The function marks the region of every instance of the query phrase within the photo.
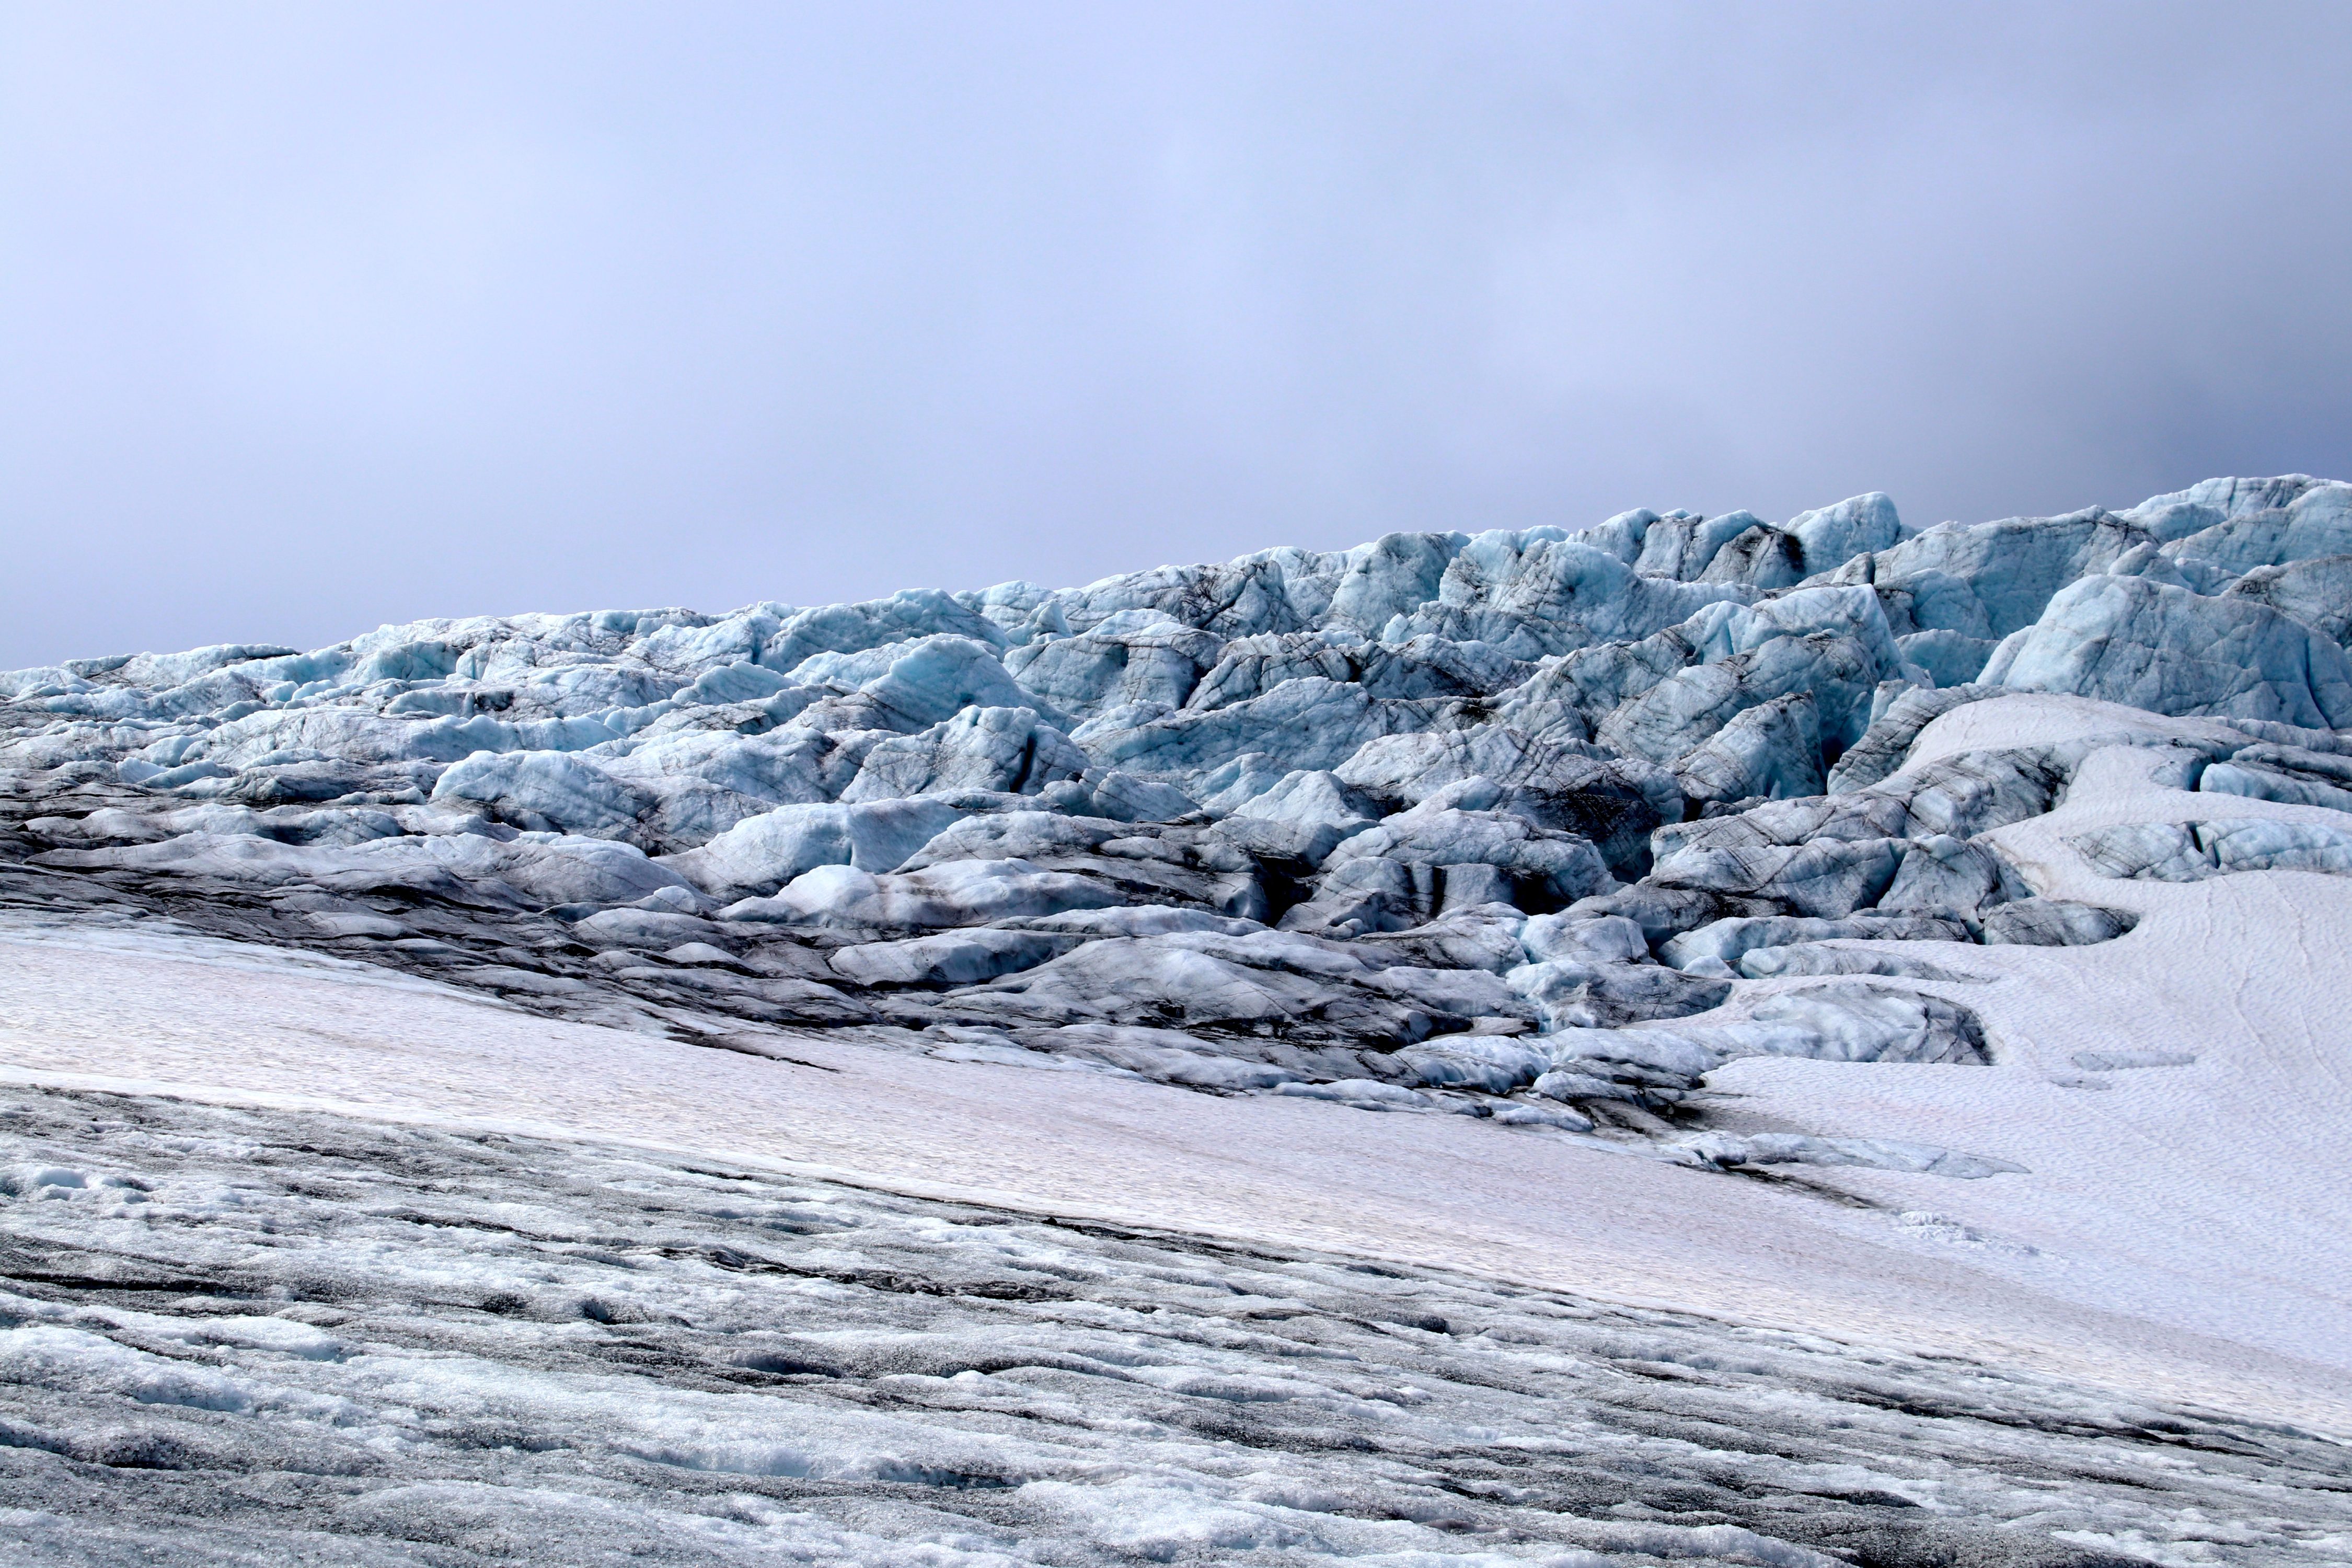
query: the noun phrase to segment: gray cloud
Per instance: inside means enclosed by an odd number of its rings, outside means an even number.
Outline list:
[[[1633,504],[1786,512],[1882,487],[1917,521],[2122,503],[2217,472],[2351,471],[2352,13],[2336,6],[695,6],[9,7],[0,16],[0,666],[237,638],[312,644],[416,616],[659,603],[811,602],[1025,576],[1056,582],[1286,542],[1340,546],[1392,528],[1581,524]]]

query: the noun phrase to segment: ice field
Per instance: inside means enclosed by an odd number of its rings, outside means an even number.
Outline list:
[[[418,622],[314,651],[243,647],[97,659],[0,676],[0,1537],[27,1562],[2324,1563],[2352,1558],[2352,487],[2298,477],[2216,480],[2126,510],[1916,530],[1877,494],[1786,521],[1632,512],[1584,531],[1393,535],[1357,550],[825,606]]]

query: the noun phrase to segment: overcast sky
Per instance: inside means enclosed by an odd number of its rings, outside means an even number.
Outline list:
[[[1881,488],[1917,523],[2122,504],[2214,474],[2352,469],[2352,6],[1991,5],[25,5],[0,4],[0,667],[239,639],[312,646],[419,616],[781,599],[797,605],[1024,577],[1056,584],[1285,543],[1339,548],[1396,529],[1586,524],[1630,506],[1789,512]]]

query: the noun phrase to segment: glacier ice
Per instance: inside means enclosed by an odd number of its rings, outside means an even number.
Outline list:
[[[2352,664],[2334,640],[2252,598],[2210,597],[2142,578],[2109,575],[2077,581],[2054,596],[2034,625],[2013,635],[1991,658],[1979,679],[2014,689],[2059,691],[2098,698],[2170,715],[2220,714],[2328,728],[2352,728]]]
[[[2315,1562],[2342,1527],[2343,1447],[2294,1426],[2124,1395],[2091,1381],[1610,1303],[1454,1270],[1040,1218],[672,1152],[153,1098],[14,1088],[0,1095],[0,1253],[52,1266],[0,1291],[8,1442],[0,1446],[0,1528],[13,1563],[87,1564],[262,1563],[859,1563],[888,1568],[1162,1563],[1765,1565]],[[1716,1132],[1678,1137],[1672,1157],[1725,1170],[1858,1168],[2000,1181],[1999,1164],[1912,1142]],[[1279,1088],[1412,1115],[1420,1093],[1361,1078]],[[2000,1245],[1924,1208],[1899,1222],[1949,1247]]]
[[[675,608],[421,621],[309,651],[255,644],[79,660],[0,675],[0,771],[9,833],[0,895],[57,908],[139,901],[173,918],[432,975],[525,1007],[702,1042],[824,1029],[906,1048],[1008,1051],[1234,1090],[1278,1087],[1361,1106],[1461,1109],[1504,1125],[1655,1135],[1624,1107],[1681,1104],[1715,1061],[1756,1049],[1837,1060],[1981,1060],[1955,1025],[1937,1046],[1874,1044],[1888,1008],[1854,989],[1968,982],[1968,952],[2111,942],[2135,929],[2131,909],[2058,896],[2009,834],[2058,808],[2087,756],[2130,743],[2193,802],[2352,810],[2352,665],[2346,662],[2352,486],[2289,476],[2210,481],[2126,509],[1916,528],[1875,491],[1788,519],[1631,510],[1588,528],[1394,534],[1349,551],[1268,550],[1225,563],[1162,566],[1068,589],[1018,583],[807,608],[766,601],[718,616]],[[2101,826],[2074,840],[2089,862],[2126,879],[2344,868],[2337,829],[2229,813]],[[2207,725],[2200,731],[2008,740],[1923,752],[1922,736],[2014,693],[2055,693]],[[1670,1072],[1638,1049],[1711,1040]]]

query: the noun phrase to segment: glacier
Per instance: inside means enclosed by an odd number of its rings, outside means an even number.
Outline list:
[[[486,1398],[558,1452],[566,1561],[602,1561],[587,1498],[655,1560],[1010,1561],[2317,1562],[2352,1538],[2310,1489],[2342,1485],[2352,1409],[2347,1193],[2324,1175],[2351,1123],[2336,1034],[2352,880],[2352,484],[2295,477],[2215,479],[2123,510],[1915,529],[1877,492],[1785,521],[1633,510],[1590,528],[1398,534],[1342,552],[1281,549],[1055,590],[1026,583],[814,607],[616,611],[410,622],[314,651],[240,644],[0,673],[0,1028],[17,1099],[1,1360],[0,1526],[57,1561],[142,1561],[199,1493],[219,1527],[187,1562],[365,1547],[387,1561],[488,1562],[529,1512],[459,1495],[539,1473],[403,1429],[313,1525],[228,1474],[286,1474],[291,1448],[444,1417],[386,1413],[395,1354],[481,1358]],[[2178,1504],[2070,1501],[2044,1520],[1992,1494],[2087,1461],[1994,1444],[1932,1505],[1876,1436],[1838,1460],[1944,1521],[1932,1531],[1814,1502],[1608,1507],[1553,1479],[1432,1481],[1427,1453],[1524,1441],[1460,1393],[1449,1437],[1349,1426],[1424,1456],[1410,1484],[1341,1447],[1263,1484],[1145,1432],[1194,1428],[1115,1379],[1061,1387],[1012,1426],[841,1357],[762,1372],[739,1340],[766,1334],[587,1191],[617,1139],[777,1163],[961,1300],[955,1236],[980,1211],[1140,1226],[1159,1238],[1067,1263],[1128,1300],[1241,1266],[1191,1258],[1210,1234],[1245,1240],[1325,1323],[1350,1253],[1381,1256],[1498,1323],[1500,1277],[1563,1321],[1664,1300],[1715,1367],[1767,1328],[1856,1365],[1819,1373],[1775,1350],[1732,1404],[1827,1376],[1870,1381],[1864,1345],[1966,1329],[1969,1365],[2032,1361],[2041,1401],[2152,1400],[2200,1431],[2292,1408],[2293,1435],[2211,1437],[2298,1501],[2240,1539],[2191,1528],[2222,1472],[2161,1478]],[[669,1329],[574,1310],[572,1285],[501,1283],[523,1317],[485,1341],[463,1290],[394,1333],[385,1286],[317,1285],[392,1242],[350,1235],[299,1181],[268,1200],[311,1286],[194,1241],[170,1263],[144,1236],[162,1201],[37,1173],[110,1170],[160,1190],[88,1116],[203,1142],[332,1149],[354,1194],[401,1177],[383,1117],[485,1118],[541,1142],[451,1158],[451,1204],[556,1203],[652,1291],[709,1297]],[[1441,1237],[1411,1217],[1449,1180],[1566,1180],[1640,1211],[1572,1237],[1521,1215]],[[1936,1260],[1906,1314],[1869,1289],[1792,1284],[1734,1230]],[[1456,1345],[1410,1373],[1577,1412],[1561,1464],[1590,1465],[1615,1394],[1465,1363]],[[106,1524],[110,1422],[186,1460]],[[1321,1152],[1260,1192],[1184,1196],[1259,1138]],[[643,1467],[793,1479],[761,1503],[662,1501]],[[84,1210],[123,1232],[102,1266],[34,1267]],[[678,1436],[610,1438],[599,1402],[652,1399]],[[1454,1163],[1370,1202],[1363,1167],[1412,1150]],[[1296,1379],[1295,1351],[1256,1346],[1199,1378]],[[2213,1229],[2213,1194],[2236,1191],[2283,1212],[2253,1232]],[[587,1341],[676,1334],[693,1344],[563,1365]],[[227,1281],[165,1306],[121,1282],[154,1272]],[[1250,1417],[1245,1446],[1306,1454],[1291,1417]],[[1986,1270],[2043,1306],[2030,1323],[1977,1298]],[[172,1156],[174,1178],[228,1191],[235,1162]],[[984,1330],[882,1313],[906,1344]],[[835,1471],[807,1456],[880,1442],[898,1458]],[[1696,1263],[1651,1255],[1710,1213]],[[1366,1510],[1419,1488],[1483,1502]],[[1122,1455],[1087,1469],[1057,1421]],[[884,1442],[846,1409],[911,1410]],[[173,1221],[199,1237],[229,1211],[209,1199]],[[1598,1354],[1546,1329],[1546,1367]],[[582,1088],[628,1061],[629,1097]],[[1043,1363],[1089,1358],[1060,1327]],[[1827,1463],[1790,1436],[1771,1465]],[[2069,1337],[2068,1312],[2130,1321]],[[658,1164],[616,1182],[699,1181]]]

